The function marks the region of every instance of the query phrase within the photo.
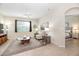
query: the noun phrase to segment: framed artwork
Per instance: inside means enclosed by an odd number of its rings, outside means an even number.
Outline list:
[[[43,30],[45,30],[45,28],[49,28],[49,22],[48,21],[46,22],[41,25],[40,24],[40,29]]]

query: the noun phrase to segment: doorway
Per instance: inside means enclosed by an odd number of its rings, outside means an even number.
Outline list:
[[[69,10],[68,11],[65,16],[65,39],[66,47],[79,47],[79,8],[75,7],[76,8],[72,8]]]

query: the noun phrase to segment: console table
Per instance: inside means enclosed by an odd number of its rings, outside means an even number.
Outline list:
[[[47,44],[51,43],[51,37],[49,36],[42,36],[43,42],[45,42],[45,44]]]
[[[7,34],[0,34],[0,45],[1,45],[7,41],[8,39],[7,38]]]

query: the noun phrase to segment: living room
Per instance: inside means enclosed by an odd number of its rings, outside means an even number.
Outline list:
[[[49,46],[47,45],[51,44],[51,47],[55,45],[62,48],[65,48],[65,15],[66,11],[67,11],[72,8],[77,7],[79,7],[79,5],[75,3],[71,4],[67,3],[67,4],[62,3],[64,4],[58,3],[49,3],[43,4],[45,3],[18,3],[20,4],[16,3],[11,3],[5,4],[7,3],[1,3],[0,6],[0,21],[1,37],[4,37],[8,40],[3,40],[0,42],[5,41],[3,44],[2,42],[0,48],[0,52],[1,50],[0,55],[4,56],[9,55],[15,55],[15,54],[30,50],[43,46]],[[8,34],[6,35],[1,35],[3,34]],[[7,35],[7,39],[6,37]],[[25,25],[26,24],[28,25]]]
[[[8,39],[3,41],[6,41],[2,43],[2,40],[0,44],[2,45],[1,46],[0,45],[1,49],[2,47],[0,55],[11,55],[25,51],[30,50],[41,46],[48,45],[46,44],[50,43],[50,37],[48,37],[49,41],[45,41],[41,39],[43,39],[46,37],[42,38],[42,35],[48,35],[48,33],[39,33],[42,32],[49,31],[49,24],[48,20],[47,22],[44,23],[46,24],[41,25],[38,23],[40,22],[39,19],[41,17],[44,15],[45,15],[45,13],[40,13],[39,11],[40,11],[40,7],[41,8],[43,7],[45,8],[41,9],[42,12],[43,12],[43,9],[46,13],[49,12],[48,9],[47,4],[42,4],[42,7],[41,6],[41,4],[17,4],[15,3],[13,4],[1,4],[1,8],[3,11],[4,9],[6,13],[7,10],[7,13],[9,14],[7,15],[1,14],[0,19],[1,19],[0,22],[0,26],[2,27],[0,33],[1,31],[1,37],[5,35],[6,33],[7,38],[5,39]],[[18,11],[19,9],[17,7],[21,6],[20,7],[20,10],[22,5],[22,7],[25,6],[31,6],[27,8],[29,9],[26,9],[27,7],[26,8],[24,7],[25,10],[24,11],[22,10],[23,12],[20,12],[21,10],[18,12]],[[18,13],[24,13],[23,16],[18,15]],[[26,38],[30,40],[28,41],[23,40],[23,38],[27,39]],[[8,5],[7,6],[6,11],[4,7],[6,7],[6,5]],[[38,35],[35,35],[35,33],[36,33],[39,32]],[[15,5],[16,7],[12,7],[10,6]],[[34,9],[38,8],[38,5],[39,7],[39,9],[36,10]],[[12,9],[16,9],[15,10],[15,11],[13,10],[13,13],[12,10]],[[38,13],[40,15],[37,15],[37,11]],[[33,14],[31,13],[28,12],[33,12]],[[8,12],[8,11],[12,11],[10,12]],[[16,14],[15,12],[16,12],[17,12]],[[25,12],[26,12],[25,14],[24,12]],[[44,25],[44,27],[42,26]],[[11,9],[8,9],[9,8]]]

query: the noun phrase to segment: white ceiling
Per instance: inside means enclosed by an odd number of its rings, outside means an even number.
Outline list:
[[[40,3],[0,3],[0,14],[2,14],[6,16],[12,16],[25,17],[29,16],[30,18],[37,19],[42,17],[48,14],[49,13],[48,9],[52,10],[52,8],[53,10],[55,6],[56,8],[56,4]]]

